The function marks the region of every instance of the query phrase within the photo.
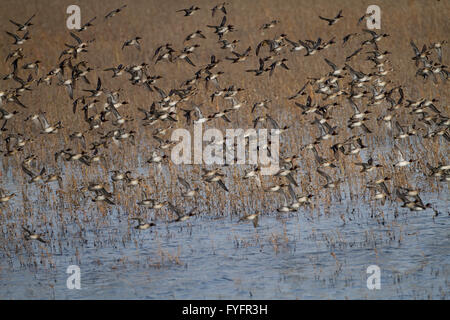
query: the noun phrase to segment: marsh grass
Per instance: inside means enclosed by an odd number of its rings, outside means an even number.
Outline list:
[[[126,129],[136,131],[136,145],[126,142],[101,150],[107,161],[87,167],[78,162],[54,161],[54,152],[67,148],[82,151],[81,143],[68,139],[70,133],[89,129],[80,110],[73,114],[71,102],[64,87],[40,85],[20,98],[27,110],[10,104],[6,106],[9,111],[16,109],[21,113],[8,122],[8,130],[35,139],[19,154],[1,158],[0,180],[2,187],[16,192],[18,196],[9,203],[0,205],[0,253],[12,265],[55,269],[54,255],[67,251],[73,252],[77,263],[82,261],[84,252],[101,248],[135,247],[139,252],[147,239],[134,230],[134,221],[128,219],[136,215],[163,224],[177,217],[166,208],[151,211],[138,207],[142,189],[155,200],[172,202],[187,211],[196,206],[200,213],[195,219],[220,219],[229,217],[232,223],[245,213],[263,211],[263,215],[274,216],[275,209],[284,203],[283,195],[267,193],[241,178],[249,166],[232,166],[223,169],[226,173],[225,183],[231,191],[226,193],[215,185],[201,182],[201,165],[178,166],[169,161],[163,164],[162,172],[145,162],[158,145],[152,137],[153,130],[168,125],[163,123],[148,127],[141,126],[141,115],[137,107],[147,108],[160,97],[142,87],[130,85],[126,74],[114,80],[103,69],[121,64],[150,63],[150,74],[164,76],[156,85],[166,91],[177,87],[208,62],[213,53],[222,61],[230,52],[219,49],[216,36],[204,25],[217,23],[219,17],[211,18],[209,1],[198,1],[201,11],[191,17],[184,18],[174,12],[188,3],[184,1],[154,1],[134,0],[117,16],[105,22],[102,15],[121,5],[120,1],[79,1],[83,22],[97,15],[95,26],[81,34],[84,39],[95,39],[82,58],[96,69],[88,76],[92,85],[77,82],[76,96],[84,89],[91,88],[99,75],[107,89],[123,88],[120,98],[130,103],[120,109],[121,115],[135,120],[126,123]],[[203,132],[210,126],[224,131],[229,127],[251,128],[253,119],[264,112],[250,113],[253,103],[271,98],[269,113],[282,125],[289,125],[290,129],[281,136],[281,155],[301,155],[301,168],[294,177],[300,186],[298,193],[310,192],[315,195],[310,206],[304,206],[296,213],[314,221],[337,215],[343,224],[349,221],[349,211],[363,202],[372,201],[365,185],[378,177],[392,175],[393,185],[418,187],[433,194],[449,188],[426,175],[426,163],[448,162],[448,143],[441,137],[430,139],[411,137],[399,143],[405,154],[420,161],[405,169],[392,169],[392,131],[375,120],[385,112],[386,104],[370,108],[373,113],[368,125],[374,133],[363,137],[369,150],[355,156],[340,156],[332,175],[345,181],[335,190],[323,190],[324,179],[315,172],[316,162],[311,151],[300,149],[320,135],[317,127],[310,124],[314,117],[302,115],[299,108],[286,98],[302,87],[308,77],[321,77],[330,71],[323,58],[327,58],[341,66],[347,56],[357,48],[364,36],[360,36],[342,49],[341,40],[346,33],[361,32],[355,21],[364,13],[369,1],[276,1],[234,1],[229,7],[228,22],[234,24],[238,30],[226,36],[228,40],[239,39],[238,52],[242,52],[250,44],[254,50],[259,41],[284,33],[292,40],[336,37],[337,44],[311,57],[285,51],[290,70],[277,69],[272,77],[265,74],[258,78],[242,70],[255,68],[258,63],[254,53],[247,61],[233,65],[225,61],[216,68],[226,72],[220,79],[220,87],[234,85],[245,89],[236,99],[247,102],[232,119],[231,126],[217,119],[204,125]],[[439,98],[438,108],[448,117],[448,82],[434,85],[431,80],[424,82],[416,77],[409,40],[414,40],[419,46],[446,39],[450,33],[448,21],[449,3],[442,1],[433,5],[420,1],[379,1],[382,12],[382,31],[392,35],[380,42],[380,49],[392,51],[389,59],[394,70],[386,78],[392,81],[391,87],[402,85],[407,99]],[[0,20],[4,29],[14,31],[8,19],[21,21],[38,12],[30,31],[31,40],[23,45],[25,56],[23,62],[42,60],[39,76],[43,76],[55,66],[64,44],[71,40],[65,25],[65,10],[71,1],[7,1],[2,2]],[[120,182],[114,192],[115,206],[92,202],[78,190],[92,182],[107,182],[111,191],[110,170],[133,171],[133,176],[144,176],[144,183],[139,187],[122,189]],[[181,61],[153,64],[151,58],[157,46],[170,41],[178,51],[182,49],[184,36],[198,29],[205,31],[207,38],[191,42],[202,45],[192,56],[196,69]],[[64,189],[59,189],[56,184],[30,184],[19,166],[26,155],[37,155],[36,171],[45,165],[48,172],[62,172]],[[237,248],[270,245],[276,253],[289,247],[291,242],[285,228],[281,234],[274,233],[267,239],[261,240],[257,231],[249,241],[235,234],[230,238]],[[404,235],[395,218],[384,213],[381,204],[373,202],[372,218],[387,228],[382,241],[402,241]],[[332,123],[339,126],[339,141],[361,132],[357,129],[347,129],[346,122],[353,112],[343,97],[336,99],[340,105],[331,111]],[[65,127],[58,134],[42,136],[32,122],[24,122],[25,116],[44,110],[50,123],[61,121]],[[169,265],[183,265],[180,246],[168,250],[157,244],[157,255],[146,264],[158,268]],[[219,97],[210,103],[211,87],[207,91],[200,82],[198,94],[191,101],[203,105],[203,114],[210,114],[229,107],[229,103]],[[317,241],[325,241],[339,271],[343,264],[333,248],[347,245],[343,234],[327,234],[312,230],[310,236]],[[200,196],[194,200],[184,201],[176,178],[178,174],[200,188]],[[21,225],[32,226],[50,241],[49,245],[22,241]],[[367,160],[371,154],[384,168],[364,176],[353,163]],[[331,15],[342,8],[345,19],[330,28],[316,17],[320,14]],[[122,42],[137,35],[142,37],[142,51],[131,48],[121,49]],[[0,33],[0,57],[6,56],[12,48],[10,36]],[[99,130],[86,132],[87,145],[98,139],[98,134],[107,132],[114,127],[107,122]],[[406,110],[399,109],[396,116],[404,126],[418,120]],[[364,72],[370,72],[369,64],[360,55],[349,64]],[[332,159],[331,140],[317,146],[320,156]],[[263,33],[257,28],[271,19],[281,19],[281,25]],[[370,247],[379,240],[371,229],[360,245]],[[160,237],[177,237],[167,229],[151,231],[156,243]],[[263,187],[282,182],[280,178],[263,176],[261,180]],[[349,201],[347,212],[334,210],[334,204]],[[1,89],[12,88],[17,84],[10,80],[1,82]],[[312,101],[323,104],[322,97],[309,90]],[[0,75],[9,73],[10,65],[1,62]],[[173,128],[188,128],[181,116]],[[449,49],[443,48],[443,62],[449,62]],[[363,214],[357,210],[355,218],[362,218]],[[394,201],[388,200],[388,206],[397,206]],[[26,73],[20,69],[19,73],[24,79]],[[262,48],[263,56],[267,53],[267,48]],[[181,107],[191,107],[189,102]]]

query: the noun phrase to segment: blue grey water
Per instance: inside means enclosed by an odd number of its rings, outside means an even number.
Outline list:
[[[54,266],[39,264],[39,256],[45,256],[45,246],[36,241],[27,242],[27,254],[38,257],[36,265],[27,262],[23,252],[17,256],[3,240],[0,252],[0,299],[449,299],[450,249],[450,219],[448,186],[444,185],[439,193],[423,193],[422,198],[430,202],[440,214],[434,218],[434,211],[412,212],[388,201],[374,209],[370,203],[338,202],[318,210],[301,209],[295,214],[268,214],[262,216],[257,229],[250,223],[237,223],[238,219],[226,216],[203,214],[181,223],[160,223],[151,230],[134,230],[128,223],[126,213],[116,209],[108,212],[107,223],[102,227],[89,226],[81,237],[78,233],[58,235],[64,249],[60,251],[55,244],[48,247]],[[67,289],[67,266],[76,264],[81,268],[81,289]],[[381,286],[379,290],[369,290],[367,286],[367,267],[374,264],[380,268]],[[17,239],[19,246],[23,239]]]

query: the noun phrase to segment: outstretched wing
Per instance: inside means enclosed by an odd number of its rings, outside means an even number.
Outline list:
[[[79,44],[83,43],[82,42],[80,38],[76,35],[74,33],[70,32],[70,34],[78,43]]]
[[[228,192],[229,191],[228,188],[227,188],[222,180],[218,180],[217,182],[221,188],[222,188],[226,191]]]
[[[191,188],[189,184],[186,180],[179,176],[178,175],[178,180],[188,191]]]
[[[220,27],[224,27],[226,23],[226,16],[224,16],[221,22]]]
[[[169,208],[179,216],[179,217],[183,215],[181,211],[170,202],[167,203]]]

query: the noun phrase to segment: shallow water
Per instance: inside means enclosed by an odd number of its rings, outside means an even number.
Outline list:
[[[237,218],[209,218],[205,215],[194,217],[188,222],[167,224],[161,223],[151,230],[131,230],[132,241],[119,242],[121,229],[128,229],[125,213],[115,212],[122,219],[101,230],[92,230],[85,233],[86,242],[80,248],[79,261],[75,257],[74,246],[69,246],[60,254],[53,253],[54,267],[20,265],[17,256],[7,260],[3,251],[0,266],[0,298],[5,299],[250,299],[391,299],[448,299],[450,263],[450,214],[448,210],[448,190],[444,189],[440,194],[427,194],[423,196],[441,213],[433,219],[433,211],[415,213],[401,207],[396,215],[389,201],[375,212],[384,212],[385,224],[379,223],[376,217],[371,217],[371,209],[368,205],[354,206],[355,212],[339,203],[330,207],[327,213],[300,209],[296,214],[274,214],[262,216],[257,229],[250,223],[237,223]],[[81,290],[67,289],[66,267],[75,263],[81,268]],[[381,290],[368,290],[366,283],[368,275],[365,271],[369,265],[378,265],[381,270]],[[30,251],[38,256],[42,250],[40,242],[32,242]],[[94,240],[98,238],[113,239],[110,245],[103,243],[97,248]],[[341,211],[346,213],[345,225],[339,216]],[[178,252],[178,258],[175,262],[167,254],[176,256]],[[165,252],[165,257],[161,259],[161,252]]]

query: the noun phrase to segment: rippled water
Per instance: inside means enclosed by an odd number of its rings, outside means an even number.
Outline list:
[[[73,249],[54,255],[55,268],[20,266],[17,257],[0,260],[0,298],[5,299],[249,299],[325,299],[329,298],[372,299],[386,298],[417,299],[448,299],[450,263],[450,214],[448,208],[448,188],[439,193],[422,195],[441,213],[433,219],[433,211],[418,213],[399,208],[397,214],[389,202],[375,211],[384,213],[384,226],[380,217],[373,216],[369,206],[353,206],[355,210],[338,203],[319,213],[303,209],[295,214],[286,215],[274,214],[262,216],[259,227],[255,229],[251,223],[237,223],[237,219],[223,218],[194,217],[188,222],[160,224],[150,231],[132,230],[132,236],[137,244],[112,242],[110,246],[103,244],[101,248],[94,247],[96,237],[108,239],[127,227],[126,213],[114,212],[122,218],[103,230],[87,232],[86,242],[80,250],[81,290],[66,288],[66,267],[76,263]],[[366,268],[373,263],[381,268],[381,290],[368,290]],[[177,263],[169,258],[160,259],[160,249],[174,256],[179,254]],[[38,242],[32,242],[32,252],[41,252]],[[345,225],[339,214],[346,213]]]

